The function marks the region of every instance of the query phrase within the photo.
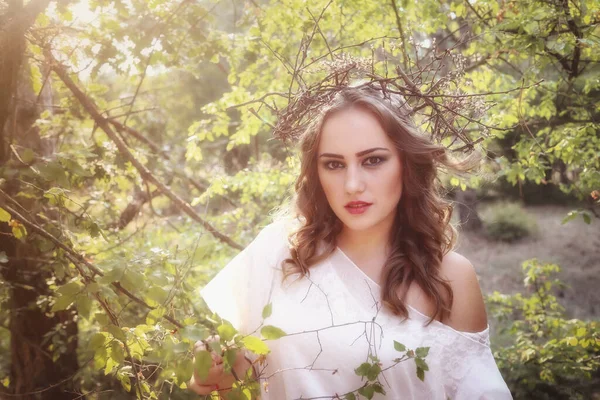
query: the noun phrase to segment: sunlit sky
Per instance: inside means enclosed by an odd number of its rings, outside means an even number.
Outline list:
[[[87,24],[91,23],[98,17],[98,13],[90,9],[89,0],[82,0],[73,3],[69,3],[68,8],[71,12],[73,16],[73,22],[78,25],[81,24]],[[47,10],[46,14],[52,18],[57,17],[57,9],[56,2],[51,2]]]
[[[111,4],[102,8],[90,9],[90,5],[88,0],[80,0],[69,4],[67,10],[72,18],[69,22],[69,15],[66,15],[66,23],[64,14],[60,16],[55,2],[51,3],[46,11],[45,15],[53,19],[60,19],[66,25],[77,27],[81,27],[99,25],[100,17],[102,14],[113,13],[117,12]],[[79,62],[77,66],[73,66],[78,72],[80,79],[84,80],[88,79],[94,65],[93,60],[80,53],[78,55]],[[127,55],[135,45],[126,35],[121,41],[112,43],[122,54]],[[132,55],[121,65],[124,70],[133,67],[141,61]],[[160,44],[156,41],[151,47],[140,52],[145,56],[151,53],[152,47],[156,50],[160,50]],[[152,76],[165,70],[163,68],[154,68],[150,66],[146,74]],[[89,39],[78,39],[80,43],[68,43],[75,48],[79,44],[86,46],[90,45]],[[111,68],[104,64],[99,73],[110,72]],[[92,49],[95,53],[100,50],[101,44],[92,45]],[[62,40],[69,40],[63,36]]]

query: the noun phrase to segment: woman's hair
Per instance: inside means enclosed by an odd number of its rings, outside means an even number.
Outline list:
[[[286,277],[296,272],[303,276],[308,275],[310,267],[328,257],[336,249],[336,237],[341,232],[342,224],[330,207],[319,180],[317,163],[319,142],[325,121],[335,113],[353,108],[359,108],[372,114],[378,121],[399,152],[402,164],[403,184],[401,197],[390,237],[391,252],[384,267],[382,294],[383,304],[396,314],[405,317],[409,316],[403,300],[411,283],[416,282],[435,304],[435,313],[430,322],[437,318],[443,319],[449,314],[453,299],[452,288],[439,274],[442,258],[455,246],[456,232],[450,223],[452,207],[438,192],[437,172],[440,167],[459,169],[460,165],[451,161],[447,156],[445,147],[433,143],[418,131],[408,115],[409,108],[401,96],[384,94],[379,90],[367,87],[344,89],[336,94],[329,105],[323,108],[300,138],[301,160],[301,170],[295,184],[294,213],[301,223],[299,228],[290,235],[291,257],[283,262]]]

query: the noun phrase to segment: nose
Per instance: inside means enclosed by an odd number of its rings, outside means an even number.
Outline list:
[[[364,191],[366,185],[365,178],[362,173],[360,169],[354,166],[349,166],[346,171],[345,182],[345,191],[349,194],[360,193]]]

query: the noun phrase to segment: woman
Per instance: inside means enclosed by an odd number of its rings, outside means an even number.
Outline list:
[[[302,164],[296,186],[295,219],[282,219],[266,227],[250,245],[227,265],[201,292],[209,307],[245,335],[260,331],[260,326],[271,325],[282,329],[288,336],[266,342],[271,350],[262,364],[256,362],[254,372],[262,384],[262,399],[352,398],[350,394],[398,399],[510,399],[511,395],[498,370],[489,347],[489,330],[485,308],[475,271],[467,259],[452,251],[455,235],[450,223],[451,206],[438,196],[436,185],[437,169],[458,167],[447,158],[445,148],[431,143],[417,132],[401,103],[372,88],[348,88],[338,93],[301,138]],[[229,387],[235,378],[224,372],[221,355],[213,354],[213,366],[206,380],[193,377],[190,388],[200,394]],[[248,360],[238,355],[234,369],[239,377],[249,367]],[[272,314],[263,320],[262,309],[272,303]]]

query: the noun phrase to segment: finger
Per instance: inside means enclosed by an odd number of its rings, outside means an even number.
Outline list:
[[[206,350],[206,346],[203,341],[199,340],[194,345],[194,352],[198,351],[199,350]]]
[[[195,377],[192,377],[188,385],[188,389],[191,390],[197,394],[202,395],[207,395],[211,393],[212,391],[217,389],[217,385],[201,385],[196,382]]]
[[[223,363],[223,359],[220,355],[213,352],[211,352],[211,356],[214,364],[221,364]]]
[[[210,349],[206,350],[205,346],[200,346],[196,347],[195,345],[194,352],[194,359],[197,352],[202,351],[209,351],[212,359],[213,364],[219,364],[223,363],[223,359],[221,355],[216,353]]]
[[[201,350],[212,351],[210,344],[215,342],[218,343],[220,342],[220,337],[217,335],[213,335],[204,340],[201,340],[197,341],[194,345],[194,352]]]

